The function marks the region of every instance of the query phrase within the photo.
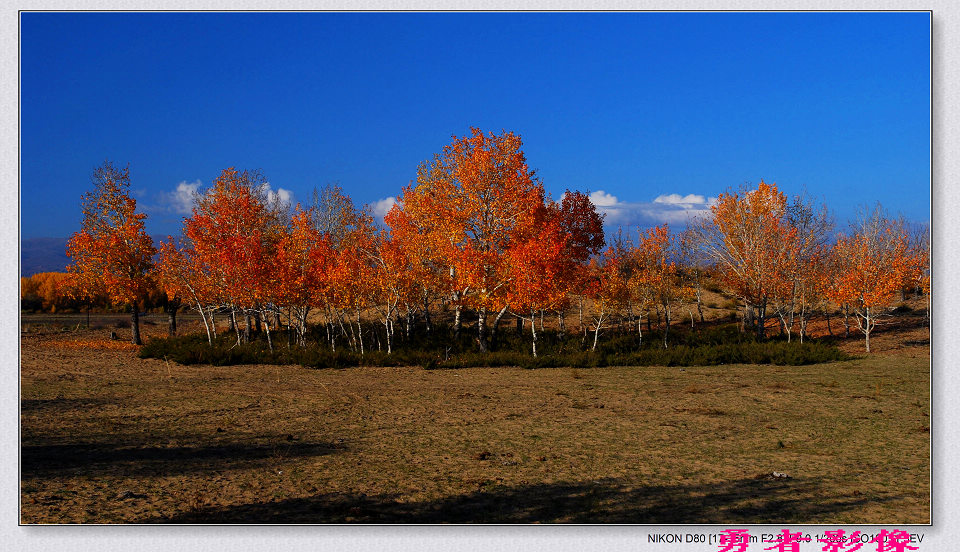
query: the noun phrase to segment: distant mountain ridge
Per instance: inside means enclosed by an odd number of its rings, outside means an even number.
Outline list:
[[[45,237],[21,239],[21,265],[20,269],[21,277],[25,277],[44,272],[64,272],[71,261],[66,254],[66,244],[69,238]],[[156,235],[151,236],[156,247],[162,240],[166,240],[167,236]]]
[[[70,260],[66,253],[67,238],[41,237],[21,240],[21,264],[20,268],[21,278],[44,272],[64,272]]]

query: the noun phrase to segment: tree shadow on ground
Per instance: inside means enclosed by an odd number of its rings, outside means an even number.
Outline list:
[[[232,443],[209,446],[187,446],[167,447],[145,446],[124,446],[101,444],[27,445],[21,446],[21,477],[25,479],[36,477],[54,477],[63,472],[75,473],[81,472],[85,475],[127,475],[131,476],[154,475],[161,476],[206,471],[220,471],[251,467],[285,459],[333,454],[345,448],[341,443],[316,443],[280,442],[270,445],[260,445]]]
[[[871,332],[871,336],[878,334],[898,333],[909,330],[929,327],[930,323],[928,319],[924,316],[911,313],[909,314],[896,314],[886,317],[881,317],[878,321],[876,328]],[[851,331],[851,335],[855,330],[859,333],[854,322]]]
[[[835,519],[837,514],[869,503],[893,500],[893,496],[865,496],[828,486],[817,479],[796,479],[774,480],[755,478],[713,484],[658,486],[632,486],[615,479],[583,482],[513,486],[494,486],[469,493],[426,502],[400,502],[395,495],[318,494],[310,497],[224,507],[203,508],[168,518],[143,519],[147,523],[504,523],[650,523],[654,524],[824,522]]]
[[[21,399],[20,404],[21,408],[21,412],[40,412],[52,410],[66,410],[82,408],[95,408],[108,403],[107,399],[90,397],[78,398],[67,398],[59,397],[50,399]]]

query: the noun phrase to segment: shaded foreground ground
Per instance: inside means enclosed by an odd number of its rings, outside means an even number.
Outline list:
[[[848,362],[799,367],[725,366],[698,368],[497,369],[427,370],[412,368],[307,369],[290,366],[187,367],[137,358],[133,347],[103,339],[105,330],[25,334],[22,340],[21,467],[21,521],[25,523],[257,523],[393,522],[854,523],[900,524],[929,522],[929,346],[914,337],[882,354]]]

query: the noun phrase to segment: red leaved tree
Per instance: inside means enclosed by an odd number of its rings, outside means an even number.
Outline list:
[[[328,291],[330,273],[334,260],[333,249],[328,238],[321,234],[314,223],[313,209],[303,210],[298,205],[292,218],[289,230],[281,233],[276,245],[276,294],[279,304],[287,306],[290,325],[296,330],[298,344],[302,346],[306,344],[306,320],[311,309],[319,305],[324,305],[329,296]]]
[[[532,332],[532,355],[537,357],[537,338],[535,316],[537,312],[549,309],[559,309],[567,299],[567,286],[575,263],[566,255],[569,248],[569,237],[562,226],[562,221],[558,218],[546,221],[542,224],[536,238],[518,243],[507,252],[511,273],[511,283],[507,291],[507,300],[513,313],[517,316],[530,321]]]
[[[240,172],[231,167],[223,171],[208,191],[198,196],[192,215],[184,221],[186,264],[191,274],[202,277],[208,313],[212,315],[216,310],[225,309],[229,312],[239,342],[240,334],[236,316],[238,312],[246,315],[248,331],[250,315],[258,316],[264,324],[268,343],[272,350],[270,331],[270,320],[277,298],[275,247],[285,229],[283,209],[269,201],[265,191],[265,181],[259,173],[248,171]]]

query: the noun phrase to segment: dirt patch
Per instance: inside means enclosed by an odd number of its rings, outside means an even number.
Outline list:
[[[130,350],[58,347],[64,339],[104,340],[112,329],[24,334],[21,343],[21,521],[25,523],[232,522],[255,523],[401,522],[532,522],[905,524],[930,522],[929,364],[918,345],[914,354],[878,354],[847,362],[798,367],[726,366],[679,369],[662,367],[582,369],[479,368],[431,371],[414,368],[305,369],[293,366],[186,366],[139,358]],[[789,474],[789,478],[757,478],[774,472]]]

